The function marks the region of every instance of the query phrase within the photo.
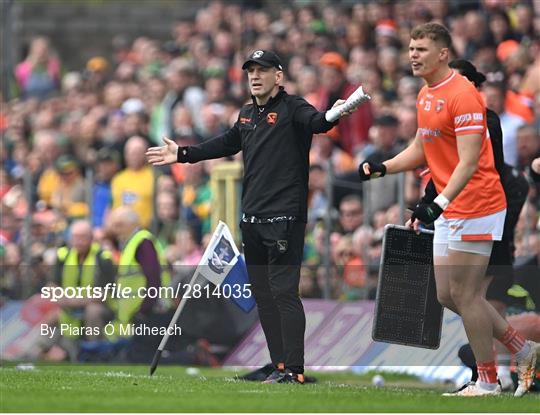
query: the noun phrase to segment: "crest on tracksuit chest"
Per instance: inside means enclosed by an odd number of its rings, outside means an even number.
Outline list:
[[[266,120],[269,125],[273,125],[276,124],[278,118],[278,114],[275,112],[271,112],[267,114],[266,119]]]

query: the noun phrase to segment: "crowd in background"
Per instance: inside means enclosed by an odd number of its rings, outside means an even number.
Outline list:
[[[301,291],[303,297],[321,297],[325,289],[331,298],[350,300],[374,297],[384,225],[401,222],[398,187],[402,186],[406,206],[414,206],[422,195],[425,180],[417,173],[380,179],[362,190],[356,171],[359,161],[369,158],[380,162],[398,153],[416,134],[416,98],[423,82],[411,74],[408,55],[409,33],[414,25],[430,21],[442,22],[450,29],[454,44],[453,56],[471,60],[487,78],[482,90],[488,106],[501,116],[506,161],[528,176],[532,160],[540,156],[540,2],[489,0],[465,2],[407,0],[391,2],[361,2],[348,6],[313,3],[309,5],[247,9],[226,2],[212,1],[192,18],[174,23],[169,41],[161,42],[144,35],[132,40],[120,35],[113,37],[114,56],[95,56],[82,68],[64,68],[60,51],[45,37],[29,39],[25,55],[14,69],[13,79],[19,93],[16,99],[1,98],[1,200],[0,259],[3,270],[0,285],[2,298],[26,299],[50,280],[50,267],[55,263],[57,247],[66,242],[66,228],[75,218],[90,218],[96,241],[113,248],[106,229],[107,212],[116,206],[129,205],[139,214],[142,226],[154,231],[171,266],[193,266],[199,262],[210,232],[212,194],[208,179],[218,160],[154,169],[147,164],[144,155],[148,146],[160,145],[164,135],[183,145],[201,142],[222,133],[236,121],[240,107],[249,100],[246,79],[240,65],[253,50],[274,49],[285,63],[285,90],[302,96],[322,112],[361,84],[373,99],[327,134],[315,135],[311,151],[309,215]],[[530,193],[516,232],[516,255],[521,258],[540,258],[539,214],[540,188],[531,180]],[[330,261],[325,261],[329,241]],[[328,180],[333,183],[330,196]]]

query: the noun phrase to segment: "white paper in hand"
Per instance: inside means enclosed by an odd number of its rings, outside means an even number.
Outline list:
[[[360,86],[350,95],[344,103],[331,109],[326,112],[325,117],[328,122],[333,122],[340,118],[344,112],[347,112],[355,109],[362,103],[367,101],[371,99],[371,97],[363,92],[362,86]]]

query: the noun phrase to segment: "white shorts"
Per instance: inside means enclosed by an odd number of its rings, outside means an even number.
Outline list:
[[[473,253],[485,256],[490,256],[492,245],[495,240],[500,241],[502,238],[506,213],[506,208],[502,211],[489,215],[481,217],[464,219],[454,218],[446,218],[442,215],[435,221],[434,248],[434,256],[448,256],[448,249]]]

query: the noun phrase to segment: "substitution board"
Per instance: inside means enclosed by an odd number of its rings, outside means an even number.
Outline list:
[[[423,230],[418,234],[408,227],[395,225],[387,225],[384,230],[383,247],[379,272],[375,312],[372,334],[372,340],[433,349],[439,348],[440,341],[443,309],[437,300],[433,266],[433,231]]]

